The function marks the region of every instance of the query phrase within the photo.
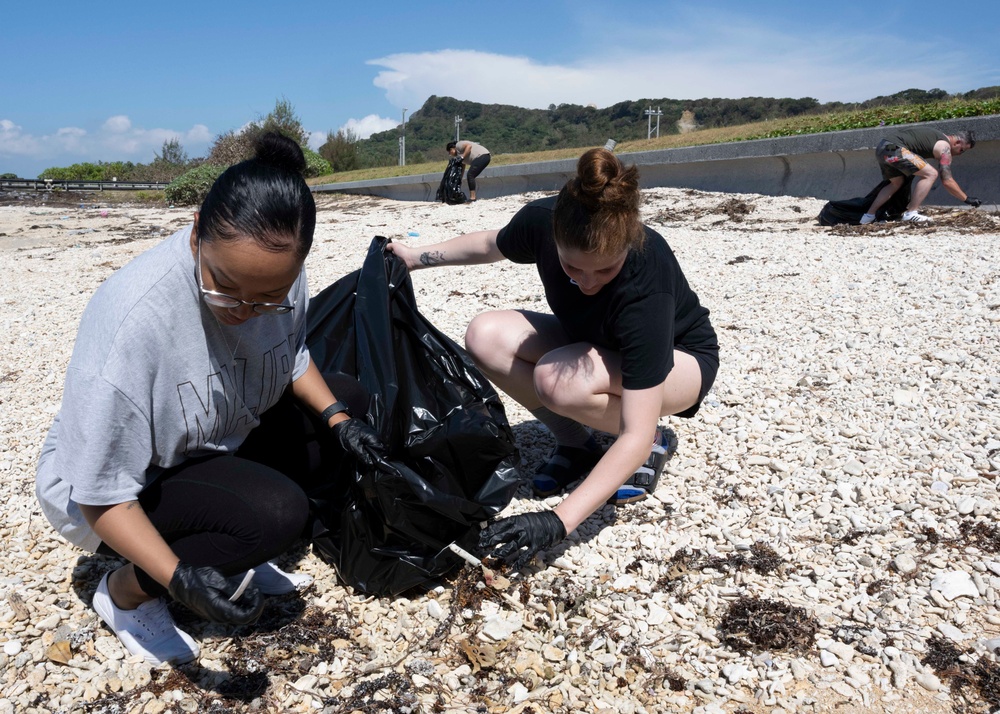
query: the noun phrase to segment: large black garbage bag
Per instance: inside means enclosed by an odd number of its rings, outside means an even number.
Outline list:
[[[467,202],[468,198],[462,189],[462,182],[464,171],[462,156],[452,156],[449,161],[436,194],[436,201],[441,201],[450,204],[461,204]]]
[[[865,196],[839,201],[828,202],[821,210],[818,219],[821,225],[830,226],[846,223],[856,225],[860,223],[862,215],[866,213],[883,187],[890,182],[883,180]],[[901,217],[909,201],[912,177],[906,177],[902,185],[879,210],[876,215],[876,221],[897,220]]]
[[[309,494],[317,524],[312,538],[315,551],[336,569],[343,582],[363,592],[390,597],[445,573],[462,562],[445,546],[456,541],[467,549],[474,547],[480,523],[499,513],[510,502],[518,485],[518,453],[500,398],[463,349],[435,328],[418,312],[406,265],[385,249],[386,238],[374,238],[362,269],[342,278],[310,300],[307,343],[320,372],[342,372],[356,377],[371,395],[368,413],[353,415],[368,420],[390,448],[390,457],[379,469],[367,468],[348,458],[330,461],[326,483]]]

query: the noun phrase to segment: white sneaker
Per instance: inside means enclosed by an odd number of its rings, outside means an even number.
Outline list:
[[[859,222],[861,226],[862,225],[866,225],[872,223],[876,220],[876,216],[874,214],[866,213],[862,215],[862,216]]]
[[[93,598],[93,607],[104,622],[118,637],[129,653],[141,655],[147,663],[157,667],[163,663],[180,664],[192,661],[200,655],[199,646],[191,637],[176,626],[163,598],[157,598],[146,602],[133,610],[122,610],[115,605],[108,590],[109,572],[101,580]]]
[[[916,211],[905,211],[902,217],[902,221],[911,223],[922,224],[931,223],[932,219]]]
[[[271,562],[267,562],[255,568],[251,583],[264,595],[280,595],[303,590],[313,583],[314,578],[310,575],[298,573],[286,573]]]

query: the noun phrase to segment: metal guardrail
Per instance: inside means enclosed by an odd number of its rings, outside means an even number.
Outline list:
[[[45,180],[13,179],[0,179],[0,190],[11,190],[18,189],[40,191],[66,190],[81,191],[162,190],[169,186],[169,182],[137,182],[103,181]]]

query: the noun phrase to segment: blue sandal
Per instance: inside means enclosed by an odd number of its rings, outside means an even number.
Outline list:
[[[604,455],[604,451],[600,449],[581,448],[557,445],[546,463],[539,468],[533,479],[533,489],[536,496],[543,498],[560,492],[573,482],[587,475]]]
[[[608,501],[611,505],[623,505],[644,500],[648,494],[654,492],[665,465],[676,452],[678,447],[678,438],[671,428],[659,429],[659,443],[653,446],[650,455],[644,464],[631,476],[624,483]]]

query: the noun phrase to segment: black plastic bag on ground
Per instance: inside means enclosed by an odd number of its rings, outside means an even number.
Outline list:
[[[356,377],[370,395],[368,414],[353,415],[369,421],[390,448],[390,458],[377,469],[367,468],[350,459],[328,460],[326,484],[310,493],[316,523],[312,542],[318,555],[335,567],[343,582],[365,593],[391,597],[443,574],[463,562],[445,546],[456,541],[468,550],[475,546],[480,524],[500,512],[510,501],[518,486],[518,452],[499,396],[462,348],[435,328],[417,310],[410,277],[404,263],[385,250],[386,238],[374,238],[362,269],[342,278],[310,300],[307,344],[320,372],[342,372]]]
[[[449,161],[436,194],[436,201],[441,201],[447,204],[461,204],[467,202],[468,198],[462,189],[462,182],[464,171],[462,156],[452,156]]]
[[[863,214],[866,213],[883,187],[890,182],[884,180],[865,196],[839,201],[831,201],[824,205],[819,214],[818,219],[820,224],[826,226],[832,226],[844,223],[858,225]],[[901,217],[909,201],[912,177],[906,177],[902,185],[879,210],[876,215],[876,221],[897,220]]]

